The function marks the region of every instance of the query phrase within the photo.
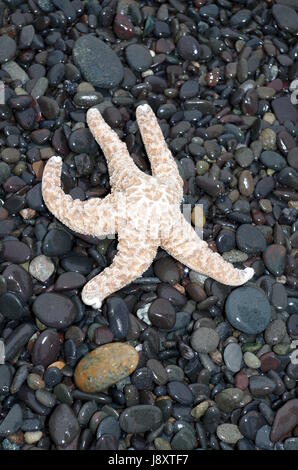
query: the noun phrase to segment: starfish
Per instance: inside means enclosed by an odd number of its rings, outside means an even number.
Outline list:
[[[89,281],[82,290],[82,299],[85,304],[98,310],[106,297],[121,289],[142,275],[149,267],[154,259],[159,246],[183,264],[221,283],[232,286],[242,285],[254,275],[253,268],[238,269],[211,250],[206,242],[202,240],[181,212],[180,206],[183,195],[183,182],[174,159],[167,145],[157,120],[150,106],[146,104],[137,107],[136,112],[137,123],[151,164],[152,176],[144,173],[136,165],[131,157],[125,144],[111,128],[107,125],[98,109],[92,108],[87,111],[87,123],[94,137],[100,146],[106,158],[110,175],[111,193],[104,198],[91,198],[85,201],[74,200],[61,189],[62,158],[56,156],[49,159],[44,170],[42,182],[42,192],[45,203],[54,216],[74,232],[100,237],[118,233],[118,252],[111,265]]]

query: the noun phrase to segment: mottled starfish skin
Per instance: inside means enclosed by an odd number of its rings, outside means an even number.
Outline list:
[[[49,210],[64,224],[75,232],[96,236],[100,236],[118,233],[118,252],[111,265],[85,285],[82,292],[82,299],[84,303],[100,309],[103,300],[139,277],[151,265],[159,245],[172,256],[190,268],[227,285],[234,286],[242,285],[254,275],[252,267],[241,270],[235,268],[218,254],[213,252],[186,220],[179,209],[183,193],[183,183],[172,155],[167,146],[155,116],[148,104],[137,107],[136,117],[146,150],[151,163],[152,176],[143,173],[135,164],[129,154],[126,146],[106,123],[97,109],[90,109],[87,114],[87,122],[92,133],[105,154],[110,175],[111,193],[103,199],[93,198],[86,201],[74,200],[61,189],[61,175],[62,161],[60,157],[53,157],[48,161],[43,174],[42,186],[43,198]],[[150,221],[150,231],[147,225]]]

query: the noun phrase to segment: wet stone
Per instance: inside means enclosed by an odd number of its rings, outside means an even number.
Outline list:
[[[127,306],[125,302],[122,298],[115,296],[107,300],[106,304],[107,306],[107,311],[109,326],[113,334],[116,339],[122,339],[126,338],[128,333],[129,327],[129,311]]]
[[[237,388],[228,388],[218,393],[215,397],[215,401],[219,409],[225,412],[230,412],[239,407],[240,403],[243,398],[243,391]]]
[[[103,418],[99,425],[97,429],[96,435],[97,439],[104,435],[109,435],[114,436],[114,438],[118,440],[120,438],[121,432],[119,422],[115,417],[111,416],[106,416],[108,417]]]
[[[238,229],[236,233],[236,240],[238,248],[242,251],[251,255],[257,253],[262,252],[266,249],[267,245],[265,237],[261,231],[256,227],[252,225],[248,224],[242,224]]]
[[[45,325],[54,328],[62,329],[67,327],[71,325],[74,321],[76,316],[76,307],[72,300],[65,296],[61,294],[51,293],[45,293],[40,295],[39,295],[33,304],[33,311],[37,318]]]
[[[0,313],[5,317],[12,320],[20,320],[26,312],[24,303],[22,299],[18,295],[11,292],[7,292],[0,296]]]
[[[132,346],[122,343],[113,343],[101,346],[89,353],[80,361],[75,370],[74,376],[76,384],[80,390],[91,393],[101,391],[123,379],[127,377],[136,369],[138,362],[138,354]]]
[[[128,408],[121,413],[119,421],[120,426],[125,432],[130,433],[141,433],[154,430],[158,428],[162,423],[163,419],[161,410],[157,406],[145,405],[137,405]]]
[[[132,69],[138,72],[141,72],[148,69],[152,64],[152,58],[150,53],[147,47],[143,45],[139,44],[132,44],[125,49],[125,53],[127,62]]]
[[[275,416],[270,436],[271,442],[276,442],[288,436],[297,425],[298,423],[298,399],[293,399],[286,402],[283,406],[279,408]]]
[[[72,246],[72,239],[70,235],[66,231],[57,229],[51,229],[47,234],[43,241],[43,251],[44,255],[49,256],[56,256],[63,255],[67,253],[71,250]]]
[[[149,319],[153,326],[161,329],[168,330],[172,329],[176,322],[176,313],[174,308],[168,300],[160,298],[153,301],[149,308],[148,315]]]
[[[275,382],[269,378],[265,376],[259,375],[261,376],[252,376],[249,381],[249,387],[251,392],[253,396],[258,397],[265,396],[271,394],[274,390],[276,386]]]
[[[178,52],[181,57],[185,60],[196,60],[199,54],[199,44],[193,36],[187,35],[179,39],[177,46]]]
[[[235,373],[239,371],[241,367],[242,359],[242,354],[241,347],[236,343],[231,343],[226,346],[226,347],[224,351],[224,360],[226,365],[228,369]]]
[[[288,32],[295,34],[298,32],[298,16],[295,10],[286,5],[279,4],[275,5],[274,5],[272,9],[272,13],[279,27]]]
[[[14,58],[14,57],[16,53],[16,43],[14,39],[7,35],[2,35],[0,38],[0,64],[2,64],[9,61]]]
[[[18,431],[20,428],[22,424],[23,418],[23,414],[22,409],[19,404],[15,404],[11,409],[3,420],[0,424],[0,435],[2,438]]]
[[[47,329],[41,333],[34,344],[32,355],[32,360],[33,364],[42,364],[45,368],[52,363],[58,358],[60,350],[61,345],[59,336],[56,330],[52,329]]]
[[[258,431],[262,426],[266,425],[266,421],[265,419],[259,412],[255,411],[250,411],[241,417],[238,423],[239,429],[243,436],[247,438],[247,439],[254,440]]]
[[[9,393],[9,389],[11,384],[13,374],[9,366],[5,364],[1,364],[0,367],[0,395],[6,395]]]
[[[266,267],[273,275],[277,276],[281,276],[284,272],[286,260],[286,248],[281,245],[275,244],[268,246],[263,256],[264,262]]]
[[[84,78],[93,85],[100,88],[113,88],[119,84],[123,77],[123,67],[118,57],[112,48],[99,39],[91,35],[86,35],[79,38],[76,42],[73,49],[73,56],[75,64],[78,66]]]
[[[152,388],[153,378],[153,374],[150,368],[146,367],[143,367],[138,369],[132,374],[131,379],[132,384],[139,390],[149,390]]]
[[[36,257],[30,262],[29,269],[30,274],[36,279],[42,282],[44,282],[48,281],[54,272],[55,268],[54,264],[51,260],[51,259],[46,256],[42,255],[40,255]]]
[[[208,353],[216,350],[219,342],[219,337],[216,331],[210,328],[205,327],[201,327],[194,331],[191,337],[191,344],[194,350],[198,352],[204,353]]]
[[[283,169],[286,165],[286,162],[284,158],[279,154],[275,152],[271,151],[265,151],[261,153],[260,159],[264,165],[268,168],[270,168],[279,171]]]
[[[271,318],[271,308],[268,299],[261,290],[253,287],[246,286],[235,289],[228,296],[225,307],[227,318],[228,320],[234,328],[248,334],[257,334],[265,330]]]
[[[192,393],[190,389],[183,382],[177,381],[172,381],[168,383],[167,388],[168,393],[171,398],[177,402],[183,405],[191,405],[193,402],[194,398]]]
[[[180,278],[177,266],[174,260],[168,257],[167,257],[157,260],[154,264],[154,269],[155,273],[160,280],[167,283],[174,284],[177,282],[179,282]]]
[[[79,424],[75,415],[71,408],[65,404],[61,404],[56,407],[54,411],[51,415],[49,422],[49,431],[52,438],[56,446],[66,447],[73,441],[78,434],[80,430]]]

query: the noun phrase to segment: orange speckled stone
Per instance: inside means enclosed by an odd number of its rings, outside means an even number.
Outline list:
[[[138,354],[134,348],[128,344],[124,343],[111,343],[98,347],[89,353],[80,361],[75,370],[74,377],[77,387],[82,391],[91,393],[92,392],[98,392],[105,389],[111,385],[128,376],[136,369],[139,359]]]

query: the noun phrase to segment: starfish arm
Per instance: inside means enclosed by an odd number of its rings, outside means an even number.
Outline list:
[[[59,157],[53,157],[48,160],[44,170],[42,182],[42,194],[46,205],[56,218],[57,218],[70,229],[81,234],[97,236],[108,235],[116,233],[116,215],[115,207],[112,195],[106,196],[104,199],[92,198],[86,201],[75,200],[69,195],[65,194],[61,187],[61,181],[62,159]]]
[[[243,284],[253,277],[254,271],[251,267],[243,270],[234,268],[232,264],[224,260],[219,254],[214,252],[208,247],[207,243],[200,238],[190,224],[189,224],[180,212],[177,216],[177,221],[170,235],[162,238],[162,246],[169,254],[188,267],[205,275],[223,284],[233,286],[238,286]]]
[[[119,239],[118,248],[118,252],[110,266],[106,268],[103,272],[96,276],[87,283],[83,289],[82,294],[82,299],[84,303],[95,308],[100,308],[103,300],[107,297],[130,283],[142,275],[151,264],[156,254],[158,246],[153,242],[149,240],[136,240],[132,231],[131,237]]]
[[[87,113],[87,121],[89,128],[98,144],[99,144],[106,158],[110,176],[111,184],[124,189],[126,185],[130,185],[131,179],[135,173],[142,174],[129,154],[126,144],[120,140],[116,132],[112,130],[108,124],[104,120],[99,111],[95,108],[91,108]]]
[[[148,104],[137,106],[136,114],[137,121],[142,137],[152,168],[152,174],[167,184],[179,193],[182,198],[183,193],[183,182],[174,159],[166,143],[162,132],[154,113]]]

